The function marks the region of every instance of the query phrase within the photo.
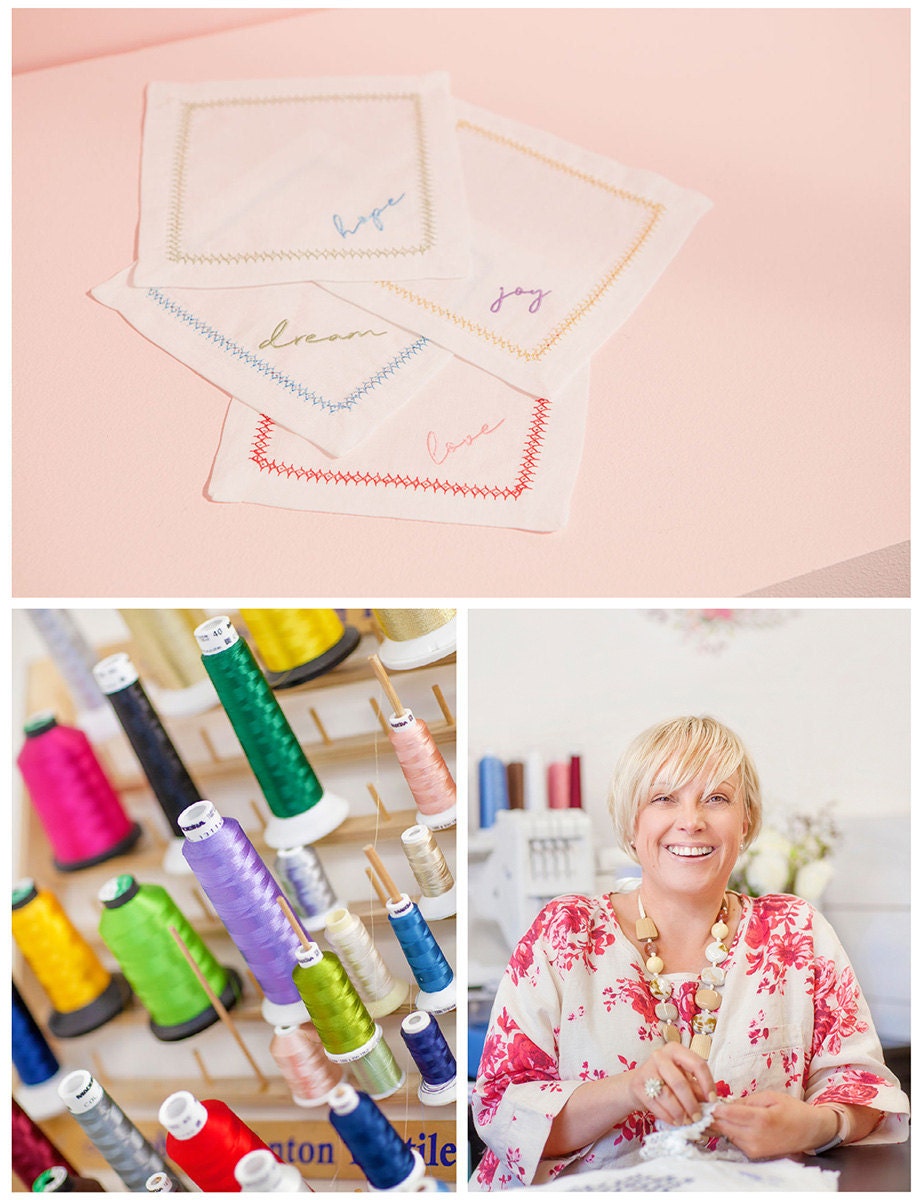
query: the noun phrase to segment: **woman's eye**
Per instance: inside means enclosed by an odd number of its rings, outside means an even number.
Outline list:
[[[730,802],[728,797],[722,794],[714,794],[709,797],[709,803],[713,802],[726,804]]]
[[[667,803],[671,801],[672,797],[665,795],[657,795],[652,798],[651,803]]]

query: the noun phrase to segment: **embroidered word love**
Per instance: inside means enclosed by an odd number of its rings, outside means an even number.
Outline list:
[[[277,324],[269,338],[259,343],[259,349],[263,350],[269,348],[281,348],[294,345],[342,340],[350,340],[357,337],[374,336],[386,336],[385,331],[355,330],[348,333],[332,333],[328,335],[318,335],[313,332],[299,335],[287,341],[280,341],[288,325],[288,319],[282,319]]]
[[[535,297],[528,307],[529,313],[535,313],[539,310],[542,300],[551,292],[538,289],[525,289],[518,287],[510,291],[505,291],[501,284],[499,297],[490,305],[490,311],[494,313],[499,312],[503,302],[511,296],[517,296],[530,295]]]
[[[505,419],[501,419],[497,424],[491,427],[485,422],[477,432],[467,435],[458,444],[446,441],[444,447],[440,450],[438,435],[433,431],[428,432],[426,438],[426,448],[430,457],[435,464],[440,465],[452,454],[465,447],[470,446],[479,438],[493,433],[503,424]]]
[[[390,198],[383,206],[374,208],[368,216],[360,216],[353,228],[347,228],[339,214],[334,214],[333,221],[335,227],[342,238],[356,234],[362,225],[370,223],[380,231],[384,228],[381,218],[387,209],[395,206],[402,201],[406,193],[402,193],[398,198]]]

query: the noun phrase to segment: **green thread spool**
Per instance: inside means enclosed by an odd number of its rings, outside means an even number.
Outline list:
[[[355,1055],[361,1052],[375,1036],[376,1026],[337,956],[330,951],[322,951],[315,942],[311,947],[297,950],[297,962],[292,973],[292,979],[309,1013],[328,1056]]]
[[[195,632],[203,657],[203,663],[273,815],[265,831],[265,842],[276,850],[311,844],[335,829],[348,815],[348,802],[323,789],[252,653],[225,615],[202,623]]]
[[[375,1024],[336,955],[330,952],[323,952],[315,942],[309,947],[299,949],[292,978],[307,1008],[328,1058],[348,1065],[364,1090],[377,1099],[391,1095],[402,1086],[405,1076],[384,1039],[381,1027]]]
[[[236,972],[219,964],[163,887],[140,883],[132,875],[124,874],[109,880],[97,895],[103,906],[99,927],[101,937],[120,965],[133,990],[149,1013],[151,1031],[161,1041],[176,1041],[192,1036],[217,1022],[220,1018],[170,931],[174,928],[215,995],[219,997],[225,1009],[231,1009],[241,996],[241,982]]]

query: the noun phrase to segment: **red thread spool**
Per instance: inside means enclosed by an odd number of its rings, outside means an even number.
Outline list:
[[[140,826],[130,821],[123,809],[119,798],[102,769],[85,734],[81,730],[58,724],[53,714],[44,713],[31,718],[25,727],[26,740],[17,759],[18,766],[52,849],[55,866],[61,871],[73,871],[92,866],[129,850],[141,834]]]
[[[243,1156],[254,1150],[269,1150],[268,1146],[221,1100],[199,1101],[188,1091],[179,1091],[168,1097],[160,1107],[159,1120],[167,1130],[166,1153],[193,1181],[203,1192],[240,1192],[241,1188],[234,1175],[234,1168]]]
[[[13,1098],[12,1103],[12,1170],[29,1190],[35,1179],[45,1171],[54,1166],[63,1166],[68,1172],[76,1174],[76,1170],[58,1149],[20,1106]]]

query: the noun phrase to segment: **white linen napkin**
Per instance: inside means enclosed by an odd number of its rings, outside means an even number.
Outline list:
[[[474,272],[465,279],[406,282],[324,283],[330,290],[399,324],[406,324],[509,383],[535,394],[557,395],[561,386],[628,317],[676,254],[701,216],[712,206],[708,199],[647,171],[629,168],[548,134],[456,100],[457,128],[472,225]]]
[[[438,72],[418,77],[378,77],[148,84],[143,139],[137,283],[144,286],[231,287],[316,280],[401,279],[466,275],[470,269],[469,231],[447,74]]]
[[[589,389],[589,370],[581,370],[552,401],[527,394],[455,358],[408,403],[356,449],[332,461],[307,442],[232,399],[206,493],[214,501],[246,501],[285,508],[551,531],[564,526],[580,459]]]
[[[213,383],[335,456],[363,441],[381,421],[390,416],[449,361],[451,354],[419,335],[400,328],[309,283],[236,289],[145,288],[130,286],[131,267],[90,292],[96,300],[120,312],[135,329]]]

